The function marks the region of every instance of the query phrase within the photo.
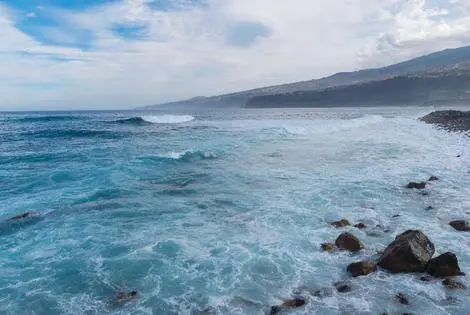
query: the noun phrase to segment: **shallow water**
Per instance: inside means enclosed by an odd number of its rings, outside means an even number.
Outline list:
[[[469,159],[469,137],[456,133],[445,133],[415,119],[433,110],[424,108],[390,109],[274,110],[208,111],[178,114],[126,112],[0,114],[0,314],[265,314],[271,306],[299,293],[309,301],[307,305],[288,314],[372,314],[403,312],[419,314],[467,314],[470,303],[468,291],[454,292],[445,290],[439,281],[421,282],[418,275],[390,275],[382,271],[353,280],[354,290],[348,293],[331,292],[327,297],[314,297],[309,292],[349,278],[345,270],[349,263],[373,256],[398,234],[410,228],[423,230],[434,242],[438,253],[455,252],[464,271],[470,272],[470,235],[453,231],[447,224],[451,219],[466,219],[470,216]],[[328,222],[342,218],[374,226],[380,224],[390,231],[346,228],[360,238],[367,248],[358,254],[341,253],[327,254],[320,250],[321,243],[335,239],[341,231],[329,227]],[[118,308],[109,304],[114,292],[127,289],[139,291],[139,299]],[[409,180],[426,180],[432,174],[442,179],[430,185],[427,196],[402,188]],[[398,291],[410,296],[411,306],[402,306],[392,299]],[[33,218],[13,223],[7,219],[25,212],[34,213]],[[461,277],[464,283],[470,286],[467,277]]]

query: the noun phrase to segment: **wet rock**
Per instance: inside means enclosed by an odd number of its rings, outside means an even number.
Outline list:
[[[432,277],[431,277],[427,275],[423,276],[421,276],[419,280],[425,282],[429,282],[433,280]]]
[[[426,211],[430,211],[435,209],[434,208],[433,206],[429,206],[425,208]]]
[[[428,263],[426,272],[435,277],[446,277],[464,275],[461,271],[458,262],[456,255],[450,252],[448,252],[432,259]]]
[[[399,293],[395,295],[395,299],[401,304],[405,305],[409,305],[409,301],[405,294],[401,293]]]
[[[360,242],[358,238],[351,234],[351,233],[347,232],[343,233],[336,239],[335,243],[338,248],[349,251],[354,252],[360,251],[363,247],[362,243]]]
[[[439,179],[439,178],[435,176],[431,176],[428,180],[429,181],[438,181]]]
[[[277,314],[283,310],[285,309],[296,308],[303,306],[307,303],[306,300],[299,298],[295,298],[295,299],[284,301],[281,305],[277,306],[272,306],[271,309],[270,314],[272,315]]]
[[[27,219],[31,217],[33,215],[29,212],[25,212],[27,213],[24,213],[20,215],[18,215],[9,219],[9,221],[15,221]]]
[[[435,111],[419,119],[424,122],[429,124],[433,124],[439,127],[449,131],[470,131],[470,112],[461,111],[453,110],[444,110],[440,111]]]
[[[426,268],[428,262],[434,254],[434,244],[429,240],[425,234],[418,230],[408,230],[402,234],[398,235],[394,241],[388,246],[380,257],[378,265],[394,273],[400,273],[423,272]]]
[[[392,218],[397,218],[402,216],[399,214],[395,214],[397,215],[393,215]]]
[[[470,231],[470,227],[468,222],[464,220],[457,220],[449,223],[449,225],[453,227],[455,230],[460,231],[468,232]]]
[[[347,268],[347,271],[354,277],[362,276],[367,275],[376,271],[377,271],[377,267],[375,263],[374,262],[366,261],[361,261],[363,262],[358,262],[350,264]]]
[[[339,228],[349,226],[351,225],[349,221],[345,219],[343,219],[339,221],[332,222],[330,225],[336,228]]]
[[[363,223],[359,223],[353,226],[356,228],[359,229],[365,229],[366,227],[367,226]]]
[[[299,295],[307,294],[316,297],[321,298],[328,297],[333,295],[333,289],[329,287],[321,288],[309,287],[305,286],[301,286],[293,291],[293,294],[298,296]]]
[[[137,298],[137,291],[132,291],[128,292],[118,292],[112,299],[112,303],[115,305],[121,305]]]
[[[352,286],[351,282],[347,281],[339,281],[341,282],[336,282],[334,285],[338,292],[342,293],[346,293],[352,291]]]
[[[421,190],[426,188],[427,183],[425,182],[410,182],[407,186],[408,189],[417,189]]]
[[[335,244],[329,243],[325,243],[321,244],[321,247],[323,251],[325,251],[329,252],[333,251],[337,249]]]
[[[452,290],[459,289],[466,289],[466,286],[462,283],[452,279],[446,279],[442,281],[442,284],[447,288]]]

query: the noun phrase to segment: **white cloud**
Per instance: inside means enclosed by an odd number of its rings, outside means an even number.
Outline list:
[[[469,0],[449,0],[439,7],[432,7],[423,0],[289,0],[209,0],[202,6],[192,6],[180,0],[177,8],[159,11],[152,9],[154,3],[144,0],[125,0],[93,7],[81,12],[53,8],[37,9],[59,23],[60,28],[39,28],[42,37],[53,39],[61,45],[47,45],[21,32],[15,23],[16,18],[0,3],[0,53],[2,57],[0,61],[0,108],[61,106],[65,108],[87,106],[91,108],[119,108],[150,104],[200,95],[210,95],[267,85],[314,78],[336,72],[386,64],[433,50],[470,43],[470,20],[468,12],[463,9],[470,7]],[[266,31],[265,36],[254,36],[247,46],[232,45],[226,36],[237,23],[262,26]],[[142,27],[138,38],[121,36],[115,32],[115,27]],[[86,41],[86,48],[70,48]],[[248,37],[250,28],[243,28]]]

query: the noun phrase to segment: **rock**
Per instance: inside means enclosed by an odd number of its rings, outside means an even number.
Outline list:
[[[336,228],[339,228],[349,226],[351,225],[349,221],[345,219],[341,219],[343,220],[333,222],[329,225],[331,225]]]
[[[427,237],[425,234],[417,230],[408,230],[402,234],[398,235],[394,241],[390,244],[388,246],[380,257],[378,265],[394,273],[399,273],[422,272],[426,269],[426,265],[433,255],[435,250],[434,245]]]
[[[349,292],[352,291],[352,285],[350,282],[346,281],[342,281],[340,282],[336,282],[334,285],[338,292],[343,293]]]
[[[27,213],[24,213],[20,215],[18,215],[9,219],[9,221],[12,221],[23,220],[31,217],[31,213],[29,212],[25,212]]]
[[[432,206],[428,206],[428,208],[427,206],[425,210],[428,211],[434,210],[434,207]]]
[[[402,216],[399,214],[395,214],[397,215],[393,215],[392,218],[397,218]]]
[[[449,223],[449,225],[453,227],[455,230],[459,231],[463,231],[467,232],[470,231],[470,227],[468,222],[464,220],[457,220]]]
[[[118,292],[112,299],[112,303],[116,305],[120,305],[130,301],[137,298],[137,291],[132,291],[130,292]]]
[[[401,304],[405,305],[409,305],[409,301],[407,297],[403,293],[399,293],[395,295],[395,299]]]
[[[438,181],[439,179],[439,178],[435,176],[431,176],[428,180],[429,181]]]
[[[322,246],[321,247],[323,251],[325,251],[330,252],[335,250],[336,249],[336,245],[331,243],[324,243],[320,245]]]
[[[444,110],[440,111],[435,111],[419,119],[424,122],[429,124],[433,124],[439,127],[449,131],[470,131],[470,112],[461,111],[453,110]]]
[[[420,278],[419,280],[424,282],[428,282],[432,281],[432,277],[426,275],[421,277]]]
[[[350,233],[346,232],[344,233],[343,233],[336,239],[335,243],[337,247],[341,249],[346,250],[353,252],[356,252],[364,248],[361,242],[353,235]]]
[[[272,315],[277,314],[283,310],[285,309],[294,308],[300,307],[306,304],[306,301],[303,299],[299,298],[295,298],[295,299],[284,301],[281,305],[277,306],[272,306],[271,309],[270,314]]]
[[[421,183],[414,182],[410,182],[407,186],[408,189],[417,189],[421,190],[426,188],[427,183],[425,182],[419,182]]]
[[[358,262],[350,264],[347,268],[347,271],[354,277],[362,276],[367,275],[376,271],[377,271],[377,267],[375,263],[368,261],[361,261],[363,262]]]
[[[426,272],[435,277],[446,277],[464,275],[461,271],[458,264],[458,260],[455,254],[449,252],[446,253],[432,259],[428,263]]]
[[[361,229],[365,229],[366,227],[367,226],[363,223],[359,223],[353,226],[356,228]]]
[[[460,282],[457,281],[452,279],[446,279],[442,281],[442,283],[446,288],[451,289],[466,289],[466,286]]]

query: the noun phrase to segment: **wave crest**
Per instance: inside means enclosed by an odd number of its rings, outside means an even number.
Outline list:
[[[191,121],[195,119],[193,116],[187,115],[162,115],[158,116],[142,116],[141,118],[142,120],[150,123],[161,124],[174,124],[183,123]]]
[[[315,124],[307,126],[285,126],[284,129],[287,133],[295,135],[305,135],[320,134],[324,134],[355,129],[363,127],[372,124],[376,124],[381,122],[385,119],[379,115],[368,115],[363,117],[354,119],[340,120],[327,120],[315,121]]]

